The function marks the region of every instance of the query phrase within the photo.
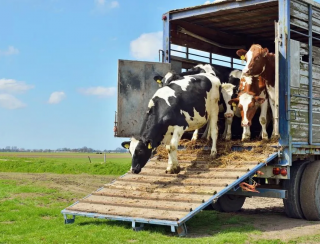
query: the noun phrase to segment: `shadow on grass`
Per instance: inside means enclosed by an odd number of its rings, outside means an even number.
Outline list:
[[[191,238],[210,237],[218,233],[223,233],[242,232],[244,233],[253,231],[254,229],[252,225],[248,224],[249,220],[235,214],[227,213],[221,213],[214,211],[202,211],[197,215],[189,221],[187,223],[188,234],[186,238]],[[109,227],[118,227],[123,228],[128,230],[133,228],[131,222],[126,222],[111,220],[91,219],[93,220],[87,220],[80,223],[77,225],[83,226],[90,225],[94,225],[98,226],[105,225]],[[145,224],[143,230],[148,232],[153,233],[161,234],[165,236],[178,236],[177,232],[171,232],[170,226],[162,226],[149,224]],[[136,226],[138,227],[141,225],[137,222]]]

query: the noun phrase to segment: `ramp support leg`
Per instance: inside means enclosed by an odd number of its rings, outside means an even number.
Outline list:
[[[75,216],[74,214],[72,219],[68,219],[66,214],[64,214],[65,225],[66,224],[71,224],[75,222]]]
[[[182,225],[177,227],[177,232],[180,237],[185,237],[187,234],[187,228],[185,223]]]
[[[136,222],[134,221],[132,221],[132,229],[135,231],[142,231],[144,228],[144,224],[142,223],[141,222],[139,227],[136,227]]]
[[[175,230],[175,226],[171,226],[171,232],[173,232],[174,234]]]

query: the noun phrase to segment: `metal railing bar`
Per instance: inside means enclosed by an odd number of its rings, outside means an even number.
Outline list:
[[[310,35],[302,33],[298,31],[294,30],[291,29],[291,32],[295,32],[294,33],[302,35],[306,37],[310,37],[308,36]]]
[[[298,97],[307,99],[311,99],[310,98],[309,96],[306,96],[294,94],[291,96],[296,97]],[[320,100],[320,98],[314,97],[310,97],[314,100]]]
[[[309,65],[308,70],[309,78],[308,76],[309,90],[309,135],[309,144],[312,145],[313,141],[312,127],[313,115],[312,111],[313,109],[313,98],[312,93],[313,95],[312,76],[312,64],[313,58],[312,56],[313,52],[312,39],[313,35],[312,30],[312,15],[313,13],[312,6],[310,3],[308,6],[308,15],[309,19],[308,23],[309,31],[309,38],[308,42],[309,54]]]

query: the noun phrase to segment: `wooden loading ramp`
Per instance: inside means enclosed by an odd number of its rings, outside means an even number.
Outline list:
[[[185,223],[191,218],[212,203],[213,200],[217,199],[229,191],[237,188],[239,184],[254,174],[258,170],[277,157],[277,152],[267,157],[263,162],[253,161],[237,162],[237,166],[229,165],[223,168],[209,168],[208,164],[204,161],[180,161],[181,171],[178,175],[165,174],[165,170],[167,166],[167,160],[162,161],[152,158],[142,170],[140,174],[133,174],[129,172],[68,207],[61,212],[64,216],[66,224],[74,222],[76,216],[82,216],[95,218],[108,219],[132,222],[132,226],[135,231],[143,228],[144,223],[170,226],[172,232],[177,231],[180,236],[186,235],[187,231]],[[68,214],[72,216],[72,220],[67,218]]]

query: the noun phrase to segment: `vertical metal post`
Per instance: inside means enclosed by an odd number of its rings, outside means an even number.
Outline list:
[[[309,144],[312,145],[313,143],[312,131],[313,117],[313,84],[312,61],[312,57],[313,53],[312,46],[312,36],[313,38],[312,31],[312,5],[310,4],[308,5],[309,21],[308,25],[309,31],[309,38],[308,42],[309,54],[308,68],[309,67],[308,73],[309,77],[308,81],[309,87],[309,132]]]
[[[210,52],[209,55],[209,62],[212,66],[212,52]]]
[[[167,13],[162,16],[163,24],[163,44],[164,58],[164,62],[166,63],[170,63],[171,59],[171,55],[170,40],[170,15],[171,14]]]
[[[186,59],[189,59],[189,47],[186,47]]]
[[[290,146],[290,123],[288,111],[290,108],[290,45],[290,0],[279,0],[279,38],[282,44],[283,45],[279,45],[279,70],[282,70],[279,74],[279,97],[284,98],[279,100],[279,121],[280,143],[283,146]]]
[[[280,145],[285,147],[281,161],[282,164],[287,164],[291,165],[292,161],[292,147],[291,142],[292,138],[290,133],[290,124],[289,113],[291,97],[290,90],[290,29],[290,0],[279,0],[279,28],[278,32],[281,45],[279,43],[279,72],[279,92],[279,97],[283,99],[279,99],[279,119]]]
[[[233,70],[233,64],[234,66],[233,59],[233,58],[231,58],[231,67]]]

